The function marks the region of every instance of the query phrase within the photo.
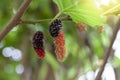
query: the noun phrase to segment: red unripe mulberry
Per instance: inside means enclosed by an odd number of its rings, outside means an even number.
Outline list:
[[[54,41],[55,45],[55,52],[58,60],[63,61],[64,60],[66,51],[65,46],[64,33],[62,30],[60,30],[58,36],[54,38],[55,43]]]
[[[76,26],[80,31],[87,31],[87,26],[83,23],[77,23]]]

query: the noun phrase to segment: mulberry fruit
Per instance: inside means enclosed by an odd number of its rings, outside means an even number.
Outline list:
[[[62,25],[61,20],[57,19],[50,25],[50,27],[49,31],[51,35],[54,39],[55,47],[55,51],[57,58],[59,61],[63,61],[64,60],[66,51],[65,46],[64,33],[61,28],[62,28]]]
[[[54,37],[58,36],[60,30],[62,26],[61,21],[62,20],[57,19],[52,23],[51,23],[49,31],[52,37]]]
[[[33,47],[39,58],[43,59],[45,57],[45,53],[43,43],[44,36],[42,32],[40,31],[38,31],[34,34],[33,39]]]
[[[61,29],[57,37],[54,38],[55,44],[55,52],[58,60],[63,61],[64,60],[66,51],[65,46],[64,33]]]
[[[80,31],[87,31],[87,26],[83,23],[77,23],[76,26]]]
[[[98,26],[96,29],[98,33],[101,33],[105,31],[105,30],[104,26]]]

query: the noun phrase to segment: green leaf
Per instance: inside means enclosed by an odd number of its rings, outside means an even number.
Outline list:
[[[58,5],[60,6],[58,7],[61,12],[63,9],[62,0],[52,0]]]
[[[101,17],[102,12],[103,11],[99,10],[98,9],[95,5],[94,1],[92,0],[53,0],[57,5],[59,9],[59,13],[68,14],[66,15],[72,16],[70,17],[74,20],[73,21],[77,23],[82,22],[94,27],[94,26],[101,25],[104,23],[105,18]]]

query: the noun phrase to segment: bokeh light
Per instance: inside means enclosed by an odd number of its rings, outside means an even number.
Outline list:
[[[16,70],[17,75],[18,74],[22,74],[24,72],[24,68],[22,64],[18,64],[20,65],[17,65]]]
[[[22,52],[18,49],[16,49],[12,47],[5,47],[2,52],[3,56],[5,57],[9,57],[11,59],[15,61],[20,61],[22,58]]]
[[[20,50],[19,49],[15,49],[12,51],[12,54],[11,58],[15,61],[20,61],[22,58],[22,54]]]
[[[13,47],[5,47],[2,52],[3,56],[6,57],[11,57],[12,55],[12,53]]]

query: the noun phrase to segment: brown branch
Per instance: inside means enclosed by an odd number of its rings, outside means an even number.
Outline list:
[[[112,48],[112,46],[116,37],[118,31],[120,26],[120,19],[119,19],[115,28],[114,29],[114,30],[111,41],[110,45],[105,55],[103,64],[102,65],[97,75],[96,80],[101,80],[101,76],[104,70],[105,64],[106,64],[111,52]]]
[[[23,14],[26,10],[32,0],[24,0],[24,1],[18,10],[15,15],[9,22],[5,27],[0,33],[0,41],[4,38],[13,27],[17,25],[17,24],[20,20],[20,18],[21,18]]]

